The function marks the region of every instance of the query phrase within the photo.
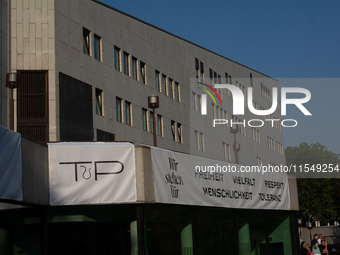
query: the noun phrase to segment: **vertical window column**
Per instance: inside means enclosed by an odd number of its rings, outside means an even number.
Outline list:
[[[94,35],[94,58],[98,60],[98,61],[102,61],[101,56],[101,37],[95,34]]]

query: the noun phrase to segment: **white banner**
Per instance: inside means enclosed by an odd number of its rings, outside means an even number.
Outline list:
[[[156,148],[151,149],[155,188],[155,198],[156,202],[165,203],[194,205],[239,208],[259,209],[290,210],[290,201],[288,179],[287,174],[281,173],[255,173],[245,172],[246,169],[241,169],[241,165],[184,154]]]
[[[0,198],[21,201],[23,200],[22,187],[22,162],[21,139],[21,134],[17,133],[2,126],[0,126]]]
[[[92,204],[105,203],[132,202],[136,202],[137,198],[136,193],[136,181],[135,166],[134,145],[127,143],[105,143],[97,142],[95,143],[87,142],[79,143],[54,143],[48,144],[49,149],[50,199],[50,205]]]

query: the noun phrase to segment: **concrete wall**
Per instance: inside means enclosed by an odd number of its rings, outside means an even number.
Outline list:
[[[163,116],[163,137],[158,136],[158,146],[163,148],[221,160],[224,160],[223,141],[232,147],[233,137],[228,128],[224,127],[212,128],[212,106],[208,104],[208,115],[204,125],[196,127],[191,126],[190,120],[192,115],[189,109],[193,107],[192,94],[190,88],[191,79],[196,77],[195,58],[203,62],[205,77],[209,77],[209,67],[223,78],[226,71],[233,77],[233,84],[240,83],[245,87],[250,87],[250,72],[253,76],[254,90],[254,101],[265,109],[269,109],[272,103],[261,94],[261,81],[269,88],[279,85],[277,81],[251,69],[241,65],[143,22],[118,11],[93,1],[64,1],[55,1],[56,42],[56,73],[61,72],[80,80],[93,86],[93,110],[94,128],[116,134],[116,141],[130,141],[149,145],[153,144],[152,134],[142,130],[142,108],[148,109],[147,100],[148,95],[157,94],[160,98],[160,107],[156,112]],[[247,126],[245,135],[237,134],[237,140],[241,145],[241,150],[239,154],[240,163],[246,165],[257,165],[257,157],[261,158],[263,164],[272,163],[278,165],[286,163],[284,156],[268,148],[267,136],[272,137],[277,142],[283,143],[283,133],[267,123],[264,127],[260,128],[261,136],[261,143],[254,142],[251,128]],[[114,69],[114,50],[115,46],[128,53],[131,67],[132,56],[146,63],[147,85]],[[177,102],[169,96],[155,90],[155,70],[179,83],[181,90],[181,102]],[[132,103],[133,124],[130,126],[116,121],[116,96]],[[171,129],[171,119],[183,125],[183,144],[172,140]],[[104,116],[95,113],[95,88],[103,90],[104,94]],[[94,34],[101,36],[102,57],[100,61],[96,60],[93,55]],[[83,27],[90,31],[90,56],[83,52],[83,42],[82,35]],[[205,135],[205,151],[196,149],[196,142],[194,138],[196,128]],[[228,111],[230,120],[232,109],[232,99],[227,96],[227,90],[222,90],[223,109]],[[59,110],[56,102],[56,126],[51,128],[56,129],[56,141],[59,137]],[[58,76],[56,75],[55,92],[57,103],[59,86]],[[272,117],[281,118],[279,107]],[[243,117],[248,120],[256,116],[248,113]],[[235,162],[233,150],[231,151],[231,161]]]
[[[59,100],[59,72],[92,85],[94,140],[96,140],[96,128],[114,134],[117,141],[128,141],[149,145],[153,144],[152,132],[143,130],[142,119],[142,108],[148,109],[147,96],[154,94],[160,96],[160,107],[156,113],[163,116],[163,135],[157,137],[159,147],[220,160],[236,162],[232,148],[234,138],[227,126],[212,127],[213,111],[212,103],[208,100],[208,116],[202,116],[197,112],[193,112],[193,97],[190,85],[196,76],[195,57],[204,63],[204,76],[209,79],[209,68],[224,78],[226,72],[233,77],[233,84],[239,83],[246,88],[251,86],[249,77],[251,72],[253,79],[253,100],[261,107],[268,110],[273,103],[261,94],[261,83],[271,89],[278,86],[278,82],[265,75],[196,45],[112,8],[91,0],[64,0],[60,1],[48,0],[12,0],[10,9],[11,41],[11,71],[22,70],[48,70],[49,96],[49,141],[60,141]],[[285,156],[278,153],[277,142],[284,146],[282,130],[275,129],[268,121],[260,130],[261,142],[253,141],[252,128],[247,125],[244,134],[237,134],[237,141],[242,146],[239,155],[241,165],[258,165],[257,158],[262,158],[262,164],[285,164]],[[180,103],[155,89],[155,69],[180,84],[181,98]],[[132,126],[116,121],[116,96],[132,104]],[[120,65],[122,70],[123,51],[129,54],[130,68],[130,76],[114,69],[114,46],[121,48],[121,58]],[[132,56],[146,64],[146,85],[131,77],[131,66]],[[228,112],[228,120],[232,118],[232,99],[225,88],[220,94],[222,98],[223,106],[218,108]],[[183,143],[172,140],[171,121],[182,124],[183,134]],[[95,92],[96,88],[103,90],[103,115],[95,114],[96,104]],[[83,28],[90,30],[90,55],[83,53]],[[94,57],[94,34],[101,36],[101,58],[98,62]],[[196,145],[195,130],[204,134],[205,150],[197,150]],[[223,143],[229,144],[231,151],[231,160],[224,159]],[[247,120],[260,117],[252,114],[246,109],[245,115],[237,118]],[[268,136],[274,139],[275,151],[268,147]],[[2,101],[3,109],[8,104],[4,97],[8,93],[2,88]],[[193,125],[192,119],[198,119],[204,124],[197,126]],[[280,119],[280,107],[271,116]]]
[[[56,133],[55,122],[55,81],[55,19],[54,0],[11,0],[11,71],[15,72],[18,70],[48,70],[49,96],[49,106],[50,140],[55,140]]]

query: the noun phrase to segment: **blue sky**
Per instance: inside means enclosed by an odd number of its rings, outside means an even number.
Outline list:
[[[299,123],[297,128],[284,128],[285,146],[296,146],[301,142],[313,143],[319,142],[336,153],[340,153],[340,113],[339,105],[340,85],[340,1],[334,0],[238,0],[214,0],[210,1],[196,0],[138,0],[102,0],[102,2],[192,42],[274,78],[279,79],[281,86],[299,86],[310,90],[312,97],[306,107],[313,115],[309,117],[303,116],[297,108],[290,111],[285,118],[296,118]],[[325,79],[299,79],[301,78],[327,78]]]

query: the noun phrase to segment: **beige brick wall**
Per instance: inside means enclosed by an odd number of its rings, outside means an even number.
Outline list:
[[[18,70],[48,70],[49,96],[49,110],[50,140],[55,142],[56,138],[56,116],[55,112],[56,106],[55,73],[55,21],[54,0],[11,0],[11,71],[15,72]]]

